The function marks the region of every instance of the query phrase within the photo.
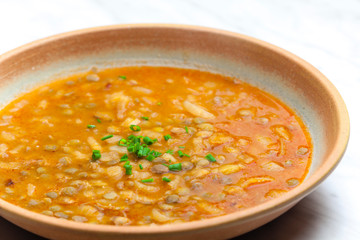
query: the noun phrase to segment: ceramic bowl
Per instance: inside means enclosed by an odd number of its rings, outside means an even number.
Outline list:
[[[205,70],[239,78],[276,96],[296,111],[306,124],[312,137],[314,146],[313,161],[307,178],[302,184],[280,197],[248,209],[223,216],[201,221],[161,226],[116,226],[79,223],[46,216],[23,209],[0,199],[0,213],[2,217],[25,229],[45,237],[55,239],[176,239],[222,239],[237,236],[256,228],[272,220],[282,214],[315,189],[334,169],[343,155],[349,138],[349,117],[343,100],[331,82],[315,68],[300,58],[280,48],[259,40],[240,34],[200,27],[177,25],[141,24],[143,25],[120,25],[88,29],[62,34],[36,41],[6,53],[0,56],[0,103],[4,105],[26,90],[50,80],[88,70],[92,66],[103,68],[133,65],[164,65]]]

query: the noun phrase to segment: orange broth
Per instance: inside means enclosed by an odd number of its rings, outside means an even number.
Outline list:
[[[312,145],[309,133],[300,118],[280,100],[259,89],[229,77],[202,71],[167,67],[142,67],[117,68],[100,71],[95,70],[52,82],[26,93],[3,108],[0,113],[0,198],[32,211],[60,218],[89,223],[124,225],[146,225],[184,222],[204,219],[222,215],[248,208],[282,195],[302,182],[306,175],[311,162]],[[134,146],[136,140],[140,142],[139,151]]]

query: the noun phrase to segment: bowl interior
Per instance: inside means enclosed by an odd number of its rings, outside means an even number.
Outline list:
[[[320,73],[314,73],[295,63],[293,59],[284,51],[279,55],[279,49],[275,48],[269,44],[262,46],[256,45],[256,40],[247,38],[241,39],[231,35],[225,36],[220,32],[199,31],[194,29],[174,29],[170,27],[154,28],[137,27],[125,29],[102,30],[80,33],[70,36],[66,33],[57,39],[48,39],[47,44],[39,43],[23,52],[19,53],[15,60],[5,62],[0,71],[0,106],[3,106],[20,94],[42,83],[88,70],[92,65],[101,68],[117,67],[131,65],[172,66],[186,68],[193,68],[235,77],[258,87],[278,97],[294,110],[302,118],[309,130],[314,144],[313,162],[308,176],[315,172],[329,153],[328,149],[334,148],[339,124],[336,111],[329,111],[329,109],[336,110],[336,103],[333,97],[338,97],[337,94],[329,95],[329,87],[316,79]]]
[[[314,68],[302,60],[283,50],[261,41],[237,34],[203,28],[161,25],[156,27],[152,26],[116,26],[68,33],[48,38],[14,50],[0,57],[0,104],[3,106],[20,94],[42,83],[72,74],[89,70],[93,65],[102,68],[117,67],[131,65],[171,66],[204,70],[235,77],[258,87],[278,97],[297,113],[303,120],[308,128],[312,138],[314,148],[312,164],[307,178],[298,192],[305,196],[309,189],[318,184],[333,168],[341,157],[345,149],[349,132],[348,115],[344,104],[339,94],[329,81]],[[314,179],[307,184],[310,178]]]

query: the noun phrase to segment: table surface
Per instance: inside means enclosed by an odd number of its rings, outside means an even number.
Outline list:
[[[264,226],[242,236],[236,239],[289,239],[294,240],[323,239],[329,240],[342,239],[360,239],[360,189],[359,185],[360,163],[359,159],[360,148],[357,144],[360,140],[360,115],[358,108],[360,101],[360,23],[360,0],[312,0],[298,0],[294,1],[278,0],[269,1],[263,0],[226,0],[221,1],[211,0],[155,0],[151,1],[139,0],[77,0],[56,0],[52,1],[40,0],[23,1],[19,0],[6,1],[2,0],[0,4],[0,25],[1,29],[0,46],[0,54],[31,41],[58,33],[95,26],[130,23],[170,23],[198,25],[228,30],[248,35],[274,44],[294,53],[312,64],[328,77],[338,89],[346,102],[352,123],[351,136],[347,151],[341,163],[329,178],[314,192],[282,216]],[[21,229],[0,217],[0,227],[1,239],[43,239]]]

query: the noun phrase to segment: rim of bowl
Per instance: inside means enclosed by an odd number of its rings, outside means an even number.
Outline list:
[[[89,28],[67,32],[40,39],[21,46],[0,55],[0,63],[5,60],[23,51],[40,45],[49,44],[54,41],[83,34],[132,28],[186,30],[211,33],[216,35],[237,38],[257,45],[272,51],[279,55],[285,57],[310,72],[327,91],[333,98],[338,114],[337,116],[340,130],[336,138],[335,146],[330,152],[325,162],[311,176],[306,179],[298,186],[282,196],[247,209],[217,217],[196,221],[166,225],[150,226],[121,226],[80,223],[51,217],[25,209],[0,199],[0,207],[10,213],[31,221],[63,228],[71,229],[77,231],[105,233],[112,234],[121,233],[138,235],[147,234],[173,233],[199,230],[214,227],[219,227],[241,221],[246,222],[267,215],[279,208],[284,208],[292,203],[300,200],[314,190],[335,168],[340,161],[345,152],[349,140],[350,132],[350,122],[348,112],[344,101],[336,88],[322,73],[309,63],[297,56],[279,47],[261,40],[243,34],[212,28],[199,26],[176,24],[127,24],[113,25]]]

